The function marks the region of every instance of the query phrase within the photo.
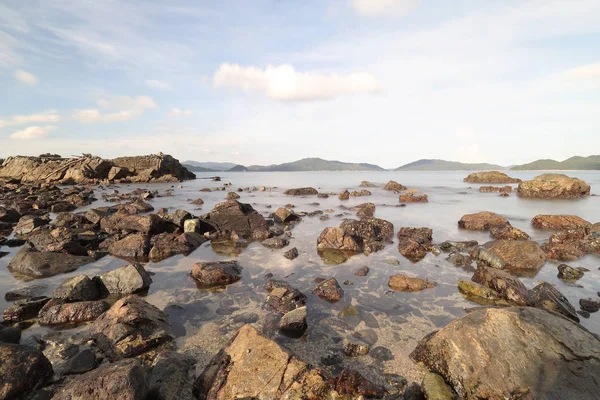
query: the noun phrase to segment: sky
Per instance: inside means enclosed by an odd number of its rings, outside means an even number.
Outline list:
[[[571,156],[600,154],[600,1],[596,0],[285,0],[163,0],[3,0],[0,4],[0,155],[36,155],[48,152],[69,156],[87,153],[107,157],[164,152],[182,160],[235,162],[242,165],[283,163],[311,156],[350,162],[368,162],[391,168],[422,158],[514,165],[542,158],[565,159]]]

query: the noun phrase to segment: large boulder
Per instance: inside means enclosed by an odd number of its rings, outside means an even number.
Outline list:
[[[592,224],[584,219],[574,215],[536,215],[532,220],[532,226],[538,229],[542,229],[562,231],[577,230],[589,231]]]
[[[483,212],[463,215],[458,222],[458,226],[463,229],[470,230],[483,231],[487,231],[494,227],[504,227],[510,223],[505,217],[488,211]]]
[[[14,274],[19,275],[23,275],[30,278],[42,278],[73,271],[86,264],[93,262],[93,258],[85,256],[76,256],[62,253],[46,252],[40,252],[27,245],[20,250],[15,255],[8,266],[8,269]]]
[[[517,195],[521,197],[538,198],[559,198],[566,199],[581,198],[590,195],[590,185],[579,179],[569,177],[563,174],[544,174],[536,177],[532,180],[521,182],[518,187],[517,191]]]
[[[47,378],[51,377],[53,372],[52,365],[39,349],[22,345],[4,343],[0,342],[0,399],[18,399],[23,397],[43,384]]]
[[[267,223],[263,216],[258,213],[250,204],[241,203],[235,200],[230,200],[225,202],[216,204],[214,208],[208,216],[207,221],[219,231],[224,233],[229,232],[235,232],[238,236],[249,239],[259,236],[267,232],[268,228]]]
[[[498,171],[488,171],[484,172],[477,172],[469,174],[463,181],[470,183],[485,183],[500,184],[515,183],[519,183],[522,181],[516,178],[512,178],[506,174]]]
[[[98,284],[102,291],[108,294],[127,295],[147,290],[152,282],[152,280],[150,276],[143,266],[139,264],[130,264],[104,273],[94,279]]]
[[[439,373],[450,384],[460,397],[468,400],[481,399],[499,400],[508,398],[560,400],[565,399],[591,400],[598,398],[598,382],[595,378],[600,370],[600,342],[597,337],[578,324],[555,314],[540,309],[523,307],[506,308],[479,308],[452,322],[440,330],[425,337],[410,355],[415,361],[424,363],[431,371]]]
[[[242,269],[234,259],[230,261],[202,262],[195,263],[191,272],[191,276],[201,285],[207,287],[222,286],[236,282],[241,279],[241,275]]]
[[[144,400],[149,390],[147,381],[148,379],[147,373],[139,359],[129,359],[110,364],[107,364],[95,370],[88,372],[81,376],[69,382],[54,395],[53,400]]]
[[[123,358],[135,357],[174,339],[166,314],[136,295],[132,295],[119,300],[106,312],[97,319],[91,326],[90,331],[99,346],[109,359],[113,360]]]
[[[299,188],[289,189],[284,192],[285,195],[299,196],[312,195],[316,195],[318,194],[318,190],[314,188],[310,187],[307,187],[303,188]]]
[[[546,262],[546,254],[536,241],[521,240],[517,241],[513,240],[498,240],[487,243],[485,246],[488,250],[502,259],[505,265],[505,269],[528,274],[537,272]]]

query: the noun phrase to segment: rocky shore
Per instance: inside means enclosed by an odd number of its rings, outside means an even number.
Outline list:
[[[437,200],[392,180],[383,185],[364,181],[356,186],[370,188],[333,193],[314,188],[233,187],[226,182],[201,191],[218,193],[222,200],[205,213],[155,207],[153,203],[172,197],[176,188],[122,190],[117,184],[175,182],[195,178],[172,157],[163,154],[105,160],[89,156],[62,160],[51,156],[7,158],[0,169],[0,257],[10,258],[6,267],[17,280],[34,281],[5,293],[6,306],[0,326],[0,399],[499,399],[597,399],[600,388],[600,339],[579,323],[600,309],[600,295],[572,304],[553,284],[527,281],[556,260],[558,278],[572,284],[589,272],[565,264],[587,256],[600,257],[600,228],[597,222],[566,214],[537,214],[531,220],[531,231],[518,230],[512,217],[481,208],[456,220],[455,227],[465,232],[483,232],[490,241],[438,240],[431,227],[396,225],[375,215],[390,204],[350,202],[382,192],[394,198],[397,206],[419,212]],[[406,267],[386,276],[385,295],[402,294],[406,300],[430,291],[450,290],[472,304],[462,315],[437,330],[429,329],[419,336],[404,369],[419,372],[409,383],[402,369],[389,373],[384,366],[395,357],[387,347],[379,344],[374,330],[380,323],[367,317],[351,302],[332,319],[317,307],[334,307],[348,299],[353,283],[368,282],[380,266],[374,264],[351,271],[354,281],[342,277],[345,262],[391,250],[411,267],[428,259],[443,260],[468,272],[469,279],[459,279],[452,287],[439,283],[435,273],[423,277]],[[220,257],[185,263],[195,291],[212,294],[230,290],[244,302],[259,300],[260,313],[239,313],[231,318],[235,331],[223,330],[201,339],[220,344],[220,350],[209,349],[190,339],[182,340],[181,326],[198,317],[207,329],[211,322],[174,303],[159,308],[145,297],[155,284],[164,287],[148,266],[178,257],[184,264],[188,255],[207,245]],[[310,240],[330,275],[314,279],[308,291],[295,276],[276,269],[258,278],[247,272],[255,261],[246,253],[270,252],[280,256],[281,263],[305,263],[303,251],[295,246],[303,226],[315,222],[328,225]],[[526,182],[496,172],[471,174],[464,181],[489,184],[516,184],[518,197],[575,200],[590,195],[589,184],[563,175],[545,175]],[[287,201],[327,199],[341,210],[298,211],[293,204],[274,204],[273,211],[261,212],[249,199],[261,192],[283,196]],[[348,335],[332,337],[333,351],[310,355],[311,330],[322,318]],[[90,268],[107,259],[121,260],[118,267],[98,272]],[[510,194],[513,186],[498,186],[476,192]],[[381,324],[391,324],[399,315],[382,315]],[[532,232],[547,232],[547,240],[532,240]],[[245,286],[247,279],[263,282],[261,289]],[[43,336],[31,335],[31,329],[49,328]],[[188,201],[196,209],[205,202],[197,197]],[[235,307],[222,299],[221,314]],[[61,283],[51,286],[44,282],[52,277]],[[394,259],[387,265],[392,269],[401,262]],[[108,205],[94,206],[99,197]]]

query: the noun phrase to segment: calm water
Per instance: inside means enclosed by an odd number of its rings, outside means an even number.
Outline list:
[[[456,287],[458,279],[470,279],[472,272],[458,268],[447,262],[444,254],[437,257],[430,254],[421,262],[414,264],[399,255],[395,244],[369,256],[357,255],[341,265],[325,265],[316,252],[316,239],[325,226],[339,226],[343,218],[333,216],[343,212],[339,205],[350,206],[370,201],[378,207],[375,216],[392,222],[396,230],[404,226],[433,228],[435,243],[447,240],[478,240],[481,244],[491,239],[487,233],[463,231],[456,227],[461,215],[487,210],[499,213],[540,242],[548,238],[549,233],[532,229],[529,222],[537,214],[575,214],[591,222],[600,222],[600,196],[575,201],[518,199],[514,193],[506,199],[494,193],[478,193],[479,185],[463,183],[466,172],[305,172],[299,173],[221,173],[222,182],[199,179],[175,186],[174,196],[158,198],[149,201],[156,208],[185,209],[197,215],[209,212],[215,204],[224,200],[226,192],[199,192],[204,187],[215,188],[231,181],[231,190],[262,185],[273,190],[264,192],[242,192],[240,201],[250,203],[264,216],[289,203],[295,204],[295,211],[335,210],[328,221],[320,221],[318,217],[307,217],[294,228],[290,246],[279,250],[270,250],[254,242],[236,258],[244,269],[241,281],[221,291],[198,290],[188,276],[194,262],[201,260],[218,260],[232,258],[216,254],[207,243],[187,257],[176,256],[159,263],[149,263],[146,268],[153,273],[153,282],[147,297],[148,301],[169,313],[181,350],[195,354],[199,359],[198,370],[225,343],[228,337],[246,321],[253,322],[309,362],[317,364],[325,351],[340,351],[342,337],[359,331],[376,343],[372,347],[383,346],[392,352],[393,360],[382,362],[368,355],[357,359],[344,359],[343,364],[355,367],[374,379],[383,372],[397,373],[416,380],[422,371],[406,357],[423,336],[465,313],[464,309],[476,305],[463,299]],[[270,312],[263,307],[266,293],[263,287],[266,273],[273,273],[276,278],[285,278],[309,296],[309,326],[306,337],[296,340],[279,336],[270,326]],[[553,283],[576,307],[580,298],[597,296],[600,286],[599,258],[588,256],[569,265],[590,269],[578,282],[583,288],[569,286],[556,278],[558,263],[548,262],[534,278],[522,278],[529,289],[542,280]],[[311,186],[322,192],[338,192],[344,189],[357,190],[362,179],[377,184],[372,196],[354,197],[342,203],[335,195],[327,199],[290,197],[282,194],[288,188]],[[436,288],[417,293],[390,292],[387,283],[389,276],[399,272],[430,279],[440,283]],[[429,195],[429,203],[408,205],[402,208],[385,206],[398,204],[398,196],[381,188],[386,181],[393,180]],[[335,304],[328,303],[311,294],[315,278],[335,276],[345,291],[343,299]],[[68,277],[81,274],[93,275],[126,264],[123,260],[106,257],[72,273],[41,280],[52,288]],[[17,249],[12,249],[11,254],[0,259],[0,293],[27,283],[15,279],[5,267]],[[568,172],[588,182],[596,194],[600,183],[600,172]],[[600,334],[600,312],[582,320],[582,326]],[[119,192],[124,193],[139,187],[163,191],[172,185],[118,185]],[[338,316],[343,307],[354,305],[360,314],[356,317],[342,318]],[[295,245],[301,255],[294,261],[285,259],[282,253]],[[355,277],[352,272],[365,264],[372,270],[367,277]],[[529,180],[539,173],[515,172],[511,176]],[[44,334],[47,329],[35,325],[23,334]],[[191,205],[190,201],[199,197],[206,202],[201,206]],[[87,208],[96,208],[106,203],[98,201]],[[8,306],[1,296],[0,309]],[[391,265],[389,260],[398,260],[401,265]],[[354,285],[342,285],[347,279]],[[99,200],[102,191],[96,190]]]

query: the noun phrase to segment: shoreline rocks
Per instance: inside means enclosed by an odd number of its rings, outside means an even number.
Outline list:
[[[477,172],[469,174],[466,178],[463,179],[464,182],[473,183],[487,183],[498,184],[515,183],[519,183],[522,181],[520,179],[512,178],[506,174],[498,171],[489,171],[485,172]]]
[[[567,199],[576,199],[585,197],[590,195],[590,185],[579,179],[569,177],[563,174],[544,174],[535,177],[533,180],[521,182],[518,187],[517,192],[518,197],[556,199],[556,198]]]

